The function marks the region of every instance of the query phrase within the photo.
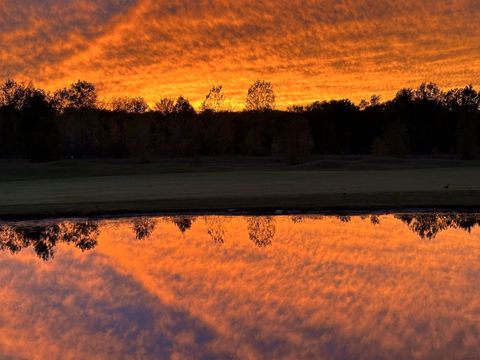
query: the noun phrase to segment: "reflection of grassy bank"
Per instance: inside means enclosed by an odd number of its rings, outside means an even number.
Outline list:
[[[330,159],[314,162],[298,167],[283,166],[267,160],[237,161],[234,166],[227,161],[205,161],[197,168],[187,162],[175,161],[147,164],[135,164],[124,162],[94,162],[80,161],[45,164],[25,164],[1,163],[0,188],[0,215],[39,215],[92,214],[122,212],[243,209],[245,210],[300,209],[318,210],[329,209],[382,209],[408,207],[480,207],[480,169],[479,164],[447,161],[416,161],[384,162],[361,159],[345,161]]]

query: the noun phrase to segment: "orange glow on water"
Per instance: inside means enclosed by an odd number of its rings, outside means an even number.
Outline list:
[[[347,224],[336,218],[254,218],[196,217],[193,222],[158,218],[150,222],[154,227],[152,234],[136,230],[141,240],[135,239],[132,221],[108,221],[101,224],[97,248],[84,254],[68,245],[59,245],[55,259],[44,263],[26,249],[18,255],[1,254],[0,279],[3,285],[0,291],[4,307],[0,310],[0,350],[2,354],[33,358],[60,354],[65,358],[109,358],[124,354],[132,357],[153,358],[164,355],[174,358],[192,358],[227,355],[242,358],[339,358],[406,357],[411,358],[466,357],[480,350],[478,300],[480,289],[477,285],[480,253],[480,231],[476,227],[470,234],[458,229],[445,230],[431,240],[421,238],[393,216],[381,216],[379,225],[372,225],[369,219],[354,217]]]

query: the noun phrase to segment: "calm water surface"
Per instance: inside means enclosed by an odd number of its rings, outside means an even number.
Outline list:
[[[0,357],[10,359],[228,359],[479,359],[480,348],[480,216],[473,214],[412,214],[404,215],[349,217],[292,216],[268,217],[231,217],[219,216],[138,218],[114,220],[0,223]]]

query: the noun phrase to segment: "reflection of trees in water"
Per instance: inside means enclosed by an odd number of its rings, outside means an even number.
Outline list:
[[[296,224],[304,223],[308,221],[317,221],[323,219],[324,216],[322,215],[294,215],[290,216],[291,221]]]
[[[380,220],[378,215],[367,215],[363,214],[365,215],[360,215],[360,219],[364,221],[369,220],[372,225],[376,225],[380,224]]]
[[[93,222],[79,222],[75,223],[63,223],[63,229],[61,233],[63,237],[63,242],[69,243],[73,243],[76,247],[83,251],[91,250],[98,244],[97,239],[99,235],[99,228],[97,223]]]
[[[422,238],[432,239],[441,231],[451,228],[461,228],[469,232],[476,225],[480,225],[480,215],[474,214],[407,214],[394,216],[408,225],[410,229],[416,233]],[[260,217],[247,217],[247,224],[250,240],[260,247],[265,247],[271,245],[276,232],[275,222],[275,218],[270,216]],[[204,219],[208,234],[215,243],[222,244],[225,242],[225,222],[228,218],[221,216],[205,216]],[[155,225],[155,220],[147,218],[142,218],[134,221],[134,229],[138,240],[149,236]],[[176,225],[183,234],[190,229],[196,217],[186,216],[174,216],[163,219]],[[317,221],[322,220],[325,216],[317,215],[291,215],[290,220],[295,224],[300,224],[309,221]],[[377,215],[359,215],[360,219],[365,220],[369,220],[372,225],[376,225],[380,224],[380,217]],[[343,223],[351,223],[352,217],[348,215],[339,215],[334,217]]]
[[[452,228],[458,228],[470,232],[475,225],[480,225],[480,214],[464,214],[452,213],[450,214],[408,214],[398,215],[395,217],[405,223],[411,230],[419,235],[423,239],[427,239],[431,240],[437,236],[442,231]]]
[[[271,245],[276,232],[275,219],[272,217],[247,217],[247,224],[249,235],[250,240],[255,243],[259,247],[265,247]]]
[[[8,251],[15,254],[28,247],[32,248],[41,259],[46,260],[54,258],[56,246],[60,243],[72,244],[83,251],[93,249],[97,244],[97,239],[99,235],[99,228],[97,223],[92,221],[72,222],[67,221],[55,224],[29,226],[20,224],[12,225],[0,225],[0,251]],[[469,232],[476,226],[480,226],[480,214],[464,214],[460,213],[440,214],[430,214],[404,214],[395,216],[423,239],[433,239],[442,231],[449,229],[462,229]],[[275,218],[270,216],[246,218],[249,239],[258,247],[270,246],[276,233]],[[208,234],[215,243],[221,244],[225,242],[227,218],[222,216],[205,216],[204,220]],[[155,228],[157,221],[151,218],[138,218],[133,221],[133,229],[138,240],[149,238]],[[165,220],[176,225],[182,233],[190,229],[196,218],[183,215],[165,218]],[[291,216],[292,223],[302,223],[306,221],[315,221],[323,218],[315,216]],[[369,219],[374,226],[381,221],[377,215],[361,216],[365,220]],[[337,217],[343,222],[351,221],[349,216]]]
[[[207,232],[209,236],[210,236],[214,243],[219,244],[223,244],[225,241],[225,225],[228,220],[227,218],[219,216],[207,216],[203,218],[207,228]]]
[[[172,216],[174,217],[169,217],[169,220],[177,226],[182,233],[184,233],[191,228],[192,225],[195,220],[195,217],[187,216]]]
[[[0,226],[0,250],[4,251],[7,250],[14,254],[20,252],[21,249],[25,247],[23,238],[21,237],[19,233],[12,228],[8,226]]]
[[[295,215],[290,217],[291,221],[295,224],[304,223],[306,219],[305,218],[304,216],[300,215]]]
[[[143,240],[149,237],[154,230],[156,225],[156,221],[154,219],[146,217],[141,217],[143,218],[136,218],[133,222],[133,228],[137,240]]]
[[[55,253],[55,248],[58,243],[63,243],[72,244],[83,251],[89,250],[93,248],[97,245],[97,238],[99,234],[98,224],[88,221],[86,222],[79,222],[75,223],[67,222],[52,225],[30,226],[8,226],[6,225],[0,226],[0,250],[5,251],[10,251],[13,255],[28,247],[32,247],[35,252],[41,259],[46,260],[52,259]]]

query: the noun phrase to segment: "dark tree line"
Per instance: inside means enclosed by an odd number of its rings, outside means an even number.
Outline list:
[[[259,156],[274,156],[292,163],[302,162],[313,154],[370,154],[384,156],[395,156],[448,154],[467,159],[477,157],[480,149],[480,95],[472,86],[443,92],[433,83],[422,84],[416,89],[401,89],[392,100],[383,102],[376,96],[357,105],[347,99],[316,102],[307,106],[295,106],[286,111],[275,110],[275,94],[270,83],[257,80],[247,92],[245,112],[224,111],[225,97],[220,86],[214,86],[206,97],[200,112],[196,112],[188,100],[181,96],[176,99],[165,98],[158,101],[152,110],[142,98],[117,98],[106,104],[99,104],[95,86],[83,80],[50,94],[29,84],[20,84],[8,79],[0,88],[0,158],[21,158],[40,161],[64,158],[135,158],[143,161],[168,156],[189,156],[196,159],[201,156],[234,155]]]

